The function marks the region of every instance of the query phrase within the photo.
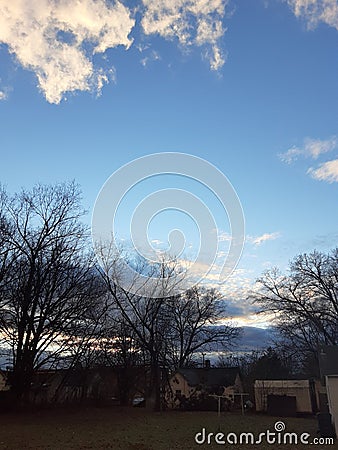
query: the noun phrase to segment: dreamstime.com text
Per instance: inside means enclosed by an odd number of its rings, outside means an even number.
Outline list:
[[[269,430],[256,434],[249,432],[244,432],[240,433],[230,432],[226,433],[220,432],[215,433],[209,432],[204,428],[195,435],[195,442],[200,445],[205,444],[234,445],[257,445],[266,443],[270,445],[302,445],[334,445],[334,437],[313,437],[308,433],[305,432],[300,434],[295,432],[285,432],[286,427],[285,423],[281,421],[277,421],[274,425],[274,431]]]

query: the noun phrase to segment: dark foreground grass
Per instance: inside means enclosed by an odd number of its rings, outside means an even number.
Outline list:
[[[0,414],[0,449],[55,449],[59,450],[68,449],[85,449],[160,450],[209,448],[276,450],[309,449],[309,445],[283,445],[262,443],[258,445],[225,445],[209,444],[197,445],[194,440],[195,433],[202,431],[203,426],[209,432],[218,432],[218,422],[217,413],[209,412],[184,412],[170,411],[159,413],[148,412],[141,408],[97,408],[71,409],[43,410],[39,412]],[[221,417],[221,430],[224,434],[231,433],[251,432],[256,435],[267,430],[274,431],[274,425],[276,421],[281,420],[286,424],[286,432],[310,433],[309,443],[317,436],[317,422],[315,418],[279,418],[252,414],[244,416],[237,413],[223,413]],[[337,442],[333,445],[311,445],[310,449],[338,449]]]

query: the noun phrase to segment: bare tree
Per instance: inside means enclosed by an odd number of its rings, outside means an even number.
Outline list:
[[[170,317],[170,327],[166,352],[167,356],[170,360],[171,366],[175,368],[180,368],[189,364],[197,352],[215,350],[215,346],[219,346],[223,350],[228,349],[236,340],[239,337],[241,330],[233,325],[226,315],[226,311],[225,302],[219,291],[195,286],[179,296],[169,299],[168,304],[168,314]]]
[[[103,277],[106,282],[107,288],[114,302],[114,306],[118,309],[121,321],[124,325],[123,331],[128,336],[119,336],[119,343],[134,343],[135,347],[139,347],[143,355],[143,361],[149,366],[150,374],[147,394],[147,406],[152,409],[159,409],[160,405],[160,399],[159,395],[161,380],[161,356],[163,348],[166,331],[168,325],[165,316],[162,314],[166,299],[163,297],[158,299],[144,296],[139,296],[123,289],[112,279],[103,272]]]
[[[261,311],[273,314],[274,320],[284,340],[284,344],[289,343],[289,347],[293,347],[308,352],[316,354],[319,346],[323,344],[336,345],[338,341],[338,248],[327,254],[316,251],[309,254],[303,254],[296,257],[291,263],[288,275],[283,275],[276,269],[265,272],[258,282],[260,289],[253,297],[255,302],[261,306]]]
[[[1,239],[5,246],[1,254],[1,266],[11,267],[2,278],[0,297],[0,329],[2,341],[11,348],[13,369],[11,384],[13,391],[20,400],[28,394],[34,371],[41,367],[55,365],[60,357],[66,356],[69,349],[70,337],[83,335],[83,327],[91,321],[93,312],[99,300],[97,296],[97,277],[89,261],[86,251],[86,229],[80,222],[83,212],[80,206],[80,195],[78,187],[73,183],[50,186],[37,185],[30,191],[23,190],[12,197],[2,195],[1,215],[9,226],[2,229]]]
[[[122,248],[118,249],[109,243],[104,245],[100,244],[96,247],[100,253],[101,267],[101,273],[112,299],[112,321],[120,317],[123,328],[128,334],[124,342],[133,342],[134,346],[140,349],[143,361],[149,368],[149,374],[146,392],[146,406],[152,409],[160,409],[160,395],[163,369],[165,364],[163,358],[166,349],[167,338],[170,333],[170,316],[168,312],[168,298],[176,287],[177,275],[181,271],[178,261],[163,255],[157,263],[152,264],[143,259],[133,257]],[[126,280],[123,271],[123,265],[126,261],[135,268],[135,279]],[[144,275],[144,281],[140,280],[139,274]]]

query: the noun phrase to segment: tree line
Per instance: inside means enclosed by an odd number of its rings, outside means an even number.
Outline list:
[[[156,264],[133,258],[124,248],[114,249],[107,243],[102,244],[102,257],[99,265],[92,251],[89,229],[83,223],[85,212],[81,206],[81,193],[78,185],[73,182],[53,185],[41,185],[9,195],[3,187],[0,191],[0,350],[11,368],[11,391],[19,403],[27,398],[35,373],[42,368],[57,368],[94,367],[98,365],[119,366],[127,369],[139,365],[146,365],[151,373],[146,394],[148,406],[158,408],[160,400],[161,374],[194,364],[201,353],[218,347],[221,351],[228,351],[242,333],[227,316],[226,302],[219,291],[196,285],[180,294],[173,295],[170,288],[182,269],[178,260],[162,258]],[[275,268],[265,272],[257,281],[257,288],[250,298],[269,319],[278,332],[274,348],[223,361],[222,365],[240,365],[248,379],[269,374],[278,359],[278,373],[287,376],[296,372],[318,377],[318,348],[322,345],[338,345],[338,248],[327,254],[317,251],[297,256],[291,261],[288,273],[284,274]],[[148,275],[150,280],[141,296],[138,291],[123,288],[123,261],[129,258],[138,272]],[[154,298],[154,292],[161,292],[161,296]]]

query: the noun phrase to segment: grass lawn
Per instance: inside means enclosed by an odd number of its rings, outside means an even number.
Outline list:
[[[287,445],[269,444],[265,443],[249,445],[241,444],[233,445],[227,444],[219,445],[215,443],[196,445],[194,438],[195,434],[205,428],[208,433],[218,431],[218,420],[216,412],[188,412],[170,411],[159,413],[148,412],[141,408],[92,408],[45,410],[29,413],[8,413],[0,415],[0,449],[14,449],[18,450],[29,449],[88,449],[157,450],[209,448],[277,450],[282,449],[288,450],[309,448],[309,445],[295,444]],[[221,431],[226,435],[230,433],[253,432],[258,438],[258,434],[267,430],[274,432],[274,423],[281,419],[286,425],[286,432],[297,432],[299,436],[306,432],[310,434],[309,443],[317,436],[317,420],[313,418],[281,418],[250,414],[243,416],[237,413],[221,413]],[[338,444],[332,445],[312,445],[311,449],[338,449]]]

